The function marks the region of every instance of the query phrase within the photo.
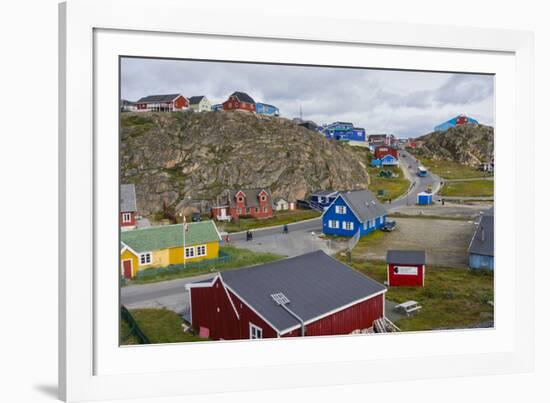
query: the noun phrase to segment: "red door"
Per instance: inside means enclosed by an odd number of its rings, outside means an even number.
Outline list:
[[[124,274],[124,278],[129,279],[133,278],[132,277],[132,261],[130,260],[124,260],[123,263]]]

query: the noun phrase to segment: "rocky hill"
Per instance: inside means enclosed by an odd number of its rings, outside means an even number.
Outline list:
[[[346,145],[331,141],[284,118],[270,117],[238,112],[180,112],[176,113],[123,113],[121,119],[121,183],[135,183],[138,207],[142,215],[149,216],[166,208],[172,210],[179,209],[187,203],[200,202],[203,208],[210,203],[216,203],[228,188],[266,187],[271,189],[273,197],[282,197],[294,200],[303,198],[311,191],[319,188],[338,189],[365,188],[369,181],[364,161]]]
[[[475,125],[459,125],[451,128],[444,132],[434,132],[418,138],[421,145],[416,150],[416,155],[438,160],[451,160],[463,164],[473,166],[478,165],[479,163],[492,161],[494,154],[494,130],[491,126]]]

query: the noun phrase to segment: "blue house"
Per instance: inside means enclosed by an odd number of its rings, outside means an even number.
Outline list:
[[[331,205],[337,197],[339,193],[338,191],[328,190],[318,190],[311,193],[310,199],[310,207],[316,210],[323,211]]]
[[[374,167],[380,167],[382,165],[382,161],[379,159],[375,159],[371,160],[371,166]]]
[[[333,139],[341,141],[366,141],[366,133],[364,128],[354,127],[353,123],[347,122],[336,122],[326,125],[320,128],[321,133],[325,135],[329,139]]]
[[[472,118],[465,115],[459,115],[455,117],[434,127],[434,131],[437,132],[447,131],[449,129],[458,125],[476,125],[480,123]]]
[[[382,158],[380,160],[380,164],[383,166],[394,166],[398,165],[398,161],[394,156],[387,154],[389,155],[386,155]]]
[[[276,107],[272,105],[263,103],[256,102],[256,113],[258,114],[272,116],[279,116],[279,109]]]
[[[489,213],[482,215],[478,225],[470,243],[469,250],[469,266],[473,269],[485,269],[494,270],[494,217],[491,209]]]
[[[223,104],[213,104],[211,107],[212,111],[223,111]]]
[[[365,142],[366,140],[366,133],[364,128],[361,128],[353,127],[351,133],[348,134],[348,140],[353,141],[360,141]]]
[[[322,215],[323,229],[323,233],[328,235],[347,236],[352,237],[359,231],[359,236],[363,236],[375,230],[379,229],[386,223],[387,211],[384,206],[380,203],[374,194],[368,190],[358,190],[356,191],[341,192],[336,199],[325,211]]]

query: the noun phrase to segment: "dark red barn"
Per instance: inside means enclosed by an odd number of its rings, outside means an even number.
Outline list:
[[[426,251],[402,250],[387,250],[387,282],[389,286],[424,286],[426,265]]]
[[[376,160],[377,159],[381,159],[385,156],[388,155],[392,155],[397,161],[398,157],[398,153],[396,149],[392,147],[385,145],[381,145],[376,147],[374,152]]]
[[[271,195],[268,189],[256,188],[254,189],[244,189],[230,190],[228,195],[229,215],[234,219],[244,216],[249,216],[262,219],[263,218],[271,218],[273,215],[273,210],[271,200]]]
[[[251,112],[256,113],[256,107],[255,102],[253,98],[247,94],[243,92],[236,91],[232,94],[229,97],[223,104],[223,110],[227,111],[232,110]]]
[[[189,102],[187,98],[180,94],[167,94],[163,95],[152,95],[141,98],[136,103],[136,109],[139,111],[170,112],[183,110],[189,108]]]
[[[195,331],[214,340],[247,339],[304,336],[342,335],[370,328],[375,320],[384,317],[384,303],[385,287],[321,251],[310,253],[248,268],[220,273],[211,279],[187,285],[190,302],[190,321]]]

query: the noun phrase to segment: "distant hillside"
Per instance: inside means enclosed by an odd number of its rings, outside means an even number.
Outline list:
[[[328,140],[323,136],[283,118],[262,116],[240,112],[179,112],[175,113],[123,113],[121,117],[121,183],[135,183],[138,207],[141,214],[147,216],[162,210],[164,205],[171,210],[191,200],[215,202],[229,188],[265,187],[271,189],[274,198],[282,197],[294,200],[303,198],[311,191],[318,188],[340,189],[365,188],[368,183],[368,175],[363,160],[346,145]]]
[[[491,126],[475,125],[460,125],[451,128],[443,132],[434,132],[418,138],[420,145],[416,151],[416,155],[437,160],[450,160],[467,165],[474,166],[482,162],[487,162],[492,161],[494,154],[494,130]]]

